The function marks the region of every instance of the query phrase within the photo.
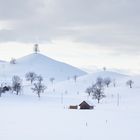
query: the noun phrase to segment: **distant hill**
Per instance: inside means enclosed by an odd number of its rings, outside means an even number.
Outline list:
[[[16,64],[14,64],[6,63],[1,73],[0,74],[2,76],[8,77],[8,78],[14,75],[18,75],[22,77],[24,77],[27,72],[34,72],[41,75],[45,78],[48,79],[52,77],[54,77],[56,81],[68,80],[68,77],[73,77],[74,75],[81,76],[86,74],[87,73],[77,68],[72,66],[65,63],[60,62],[52,59],[46,56],[41,54],[36,54],[34,53],[23,57],[16,60]]]
[[[77,82],[75,83],[73,79],[67,80],[68,81],[63,81],[57,84],[56,84],[55,88],[56,86],[56,91],[59,92],[64,90],[65,91],[70,91],[68,92],[73,93],[78,92],[83,93],[87,87],[91,86],[92,84],[96,82],[96,80],[98,77],[105,78],[109,78],[113,81],[114,79],[117,83],[117,85],[122,83],[121,82],[122,80],[125,85],[126,80],[130,78],[129,76],[121,74],[116,72],[110,71],[97,71],[97,72],[90,74],[85,75],[78,78],[77,77]],[[50,90],[52,90],[51,88]],[[75,91],[76,90],[78,91]]]

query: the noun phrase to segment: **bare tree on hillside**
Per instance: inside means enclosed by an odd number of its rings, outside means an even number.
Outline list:
[[[127,85],[131,88],[133,87],[131,86],[135,83],[131,80],[129,80],[126,82],[126,86]]]
[[[103,84],[101,84],[97,83],[93,85],[92,88],[92,92],[93,94],[92,95],[93,99],[97,99],[99,104],[100,102],[100,100],[105,97],[104,91],[104,87]]]
[[[105,78],[104,81],[104,83],[108,88],[111,83],[111,79],[109,78]]]
[[[90,96],[93,90],[92,91],[92,87],[88,87],[85,92],[88,93],[89,97]]]
[[[79,76],[76,75],[74,75],[73,78],[76,84],[77,78]]]
[[[105,67],[103,67],[103,71],[106,71],[107,68]]]
[[[11,64],[16,64],[16,59],[15,58],[11,58],[10,63]]]
[[[100,77],[99,76],[96,80],[96,84],[100,86],[104,86],[104,79]]]
[[[51,76],[50,81],[52,84],[53,85],[55,79],[56,78],[52,77]]]
[[[33,81],[35,81],[37,77],[37,75],[33,72],[30,72],[26,73],[25,77],[27,81],[30,81],[32,85]]]
[[[113,86],[116,87],[116,81],[117,80],[113,79]]]
[[[15,91],[17,95],[18,95],[22,88],[22,81],[19,76],[13,76],[12,79],[12,87],[13,91]]]

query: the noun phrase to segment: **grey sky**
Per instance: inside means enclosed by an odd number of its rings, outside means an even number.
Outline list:
[[[0,39],[1,43],[8,42],[33,43],[37,41],[41,43],[45,43],[50,42],[53,40],[69,40],[73,42],[86,43],[92,45],[98,45],[99,50],[100,49],[110,50],[114,51],[111,55],[139,55],[140,47],[140,7],[139,9],[140,1],[138,0],[0,0]],[[88,44],[87,47],[88,50]]]
[[[139,40],[139,36],[140,26],[139,28],[140,20],[140,10],[139,6],[140,4],[139,0],[79,0],[0,0],[0,19],[8,21],[12,28],[11,30],[0,30],[0,40],[3,41],[27,41],[31,42],[38,37],[40,40],[45,41],[50,40],[54,38],[60,37],[67,36],[77,41],[85,41],[94,43],[124,44],[126,47],[126,44],[136,46],[140,44]]]

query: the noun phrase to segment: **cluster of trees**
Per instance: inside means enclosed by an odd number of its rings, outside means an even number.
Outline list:
[[[33,72],[30,72],[26,73],[25,77],[28,82],[29,80],[32,85],[33,83],[33,87],[31,88],[33,92],[35,92],[38,96],[40,99],[40,94],[44,92],[46,88],[46,86],[42,83],[43,81],[43,77],[41,75],[37,75],[37,74]]]
[[[40,99],[40,94],[44,92],[46,88],[46,86],[42,83],[43,81],[43,77],[40,75],[38,75],[33,72],[28,72],[25,76],[26,80],[29,81],[30,81],[31,85],[32,85],[31,90],[37,94]],[[19,95],[19,94],[22,90],[23,87],[22,82],[23,81],[19,76],[15,75],[12,77],[12,82],[11,86],[4,85],[4,87],[1,83],[0,90],[0,98],[3,92],[4,93],[6,91],[12,90],[11,91],[11,92],[17,94],[15,95]]]
[[[41,75],[37,75],[37,74],[33,72],[29,72],[25,74],[25,77],[26,81],[29,81],[31,85],[31,90],[35,93],[36,93],[39,98],[40,98],[41,93],[43,93],[45,91],[46,87],[43,83],[43,77]],[[4,93],[6,91],[12,90],[11,91],[11,92],[17,94],[15,95],[19,95],[19,93],[21,93],[23,86],[22,81],[24,80],[22,79],[17,75],[14,75],[12,78],[12,84],[9,86],[1,84],[0,89],[0,98],[3,92]],[[53,86],[55,80],[55,79],[56,78],[52,77],[49,79]]]
[[[92,85],[92,86],[87,88],[86,91],[86,93],[88,93],[90,97],[91,95],[93,99],[97,99],[99,104],[100,102],[100,100],[105,97],[104,91],[105,83],[106,79],[104,82],[104,79],[99,77],[98,79],[97,77],[96,83]],[[106,85],[109,86],[108,82],[107,81]]]
[[[114,79],[113,81],[109,78],[106,78],[104,79],[100,77],[99,76],[96,80],[95,84],[94,84],[91,86],[87,88],[85,92],[89,94],[88,95],[92,97],[92,98],[97,100],[99,104],[100,102],[100,100],[106,97],[104,93],[105,86],[108,88],[111,83],[113,82],[114,87],[116,86],[116,83]],[[129,80],[126,82],[126,86],[127,85],[131,88],[133,87],[131,86],[135,83],[131,80]]]

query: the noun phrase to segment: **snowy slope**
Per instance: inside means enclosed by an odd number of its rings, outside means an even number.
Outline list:
[[[3,60],[0,60],[0,64],[5,63],[7,62]]]
[[[16,65],[12,65],[6,62],[1,65],[1,72],[2,78],[11,79],[11,74],[17,74],[23,76],[26,72],[34,70],[38,74],[40,73],[47,77],[54,74],[58,78],[66,81],[58,81],[54,84],[48,83],[48,79],[44,79],[44,82],[47,86],[47,90],[41,94],[41,98],[39,100],[36,94],[32,92],[31,87],[32,87],[29,83],[25,85],[23,80],[23,89],[20,95],[16,95],[10,92],[2,94],[2,97],[0,97],[0,109],[1,113],[0,126],[0,140],[40,140],[38,139],[45,140],[91,140],[95,139],[98,140],[140,140],[140,134],[139,132],[140,128],[140,85],[140,76],[129,76],[109,71],[101,71],[90,74],[84,75],[85,73],[78,69],[60,62],[51,59],[47,57],[40,54],[32,54],[19,59],[18,59]],[[116,88],[111,84],[109,88],[105,87],[105,92],[106,98],[102,99],[99,104],[85,93],[85,89],[90,86],[95,82],[97,77],[101,77],[104,78],[108,77],[116,81]],[[70,105],[76,105],[80,104],[84,100],[90,100],[95,106],[95,110],[69,110],[68,107]],[[76,83],[73,78],[67,80],[66,74],[72,75],[72,76],[76,73],[84,76],[78,77]],[[131,90],[126,84],[126,80],[132,79],[134,82],[133,88]]]
[[[72,79],[65,82],[70,85],[67,87],[70,92],[67,92],[67,94],[63,94],[63,103],[62,100],[62,94],[57,92],[54,93],[47,91],[41,95],[40,101],[35,94],[28,88],[24,86],[24,90],[21,95],[17,96],[9,93],[3,94],[0,100],[1,119],[0,120],[0,139],[3,140],[39,140],[37,139],[46,140],[87,140],[85,139],[92,140],[94,139],[99,140],[140,140],[140,135],[139,131],[140,129],[140,93],[140,87],[135,86],[140,84],[140,77],[136,76],[137,77],[123,76],[118,78],[116,77],[118,83],[124,82],[124,84],[121,84],[116,87],[111,86],[105,89],[106,98],[103,99],[99,105],[96,100],[92,101],[95,106],[95,110],[72,110],[66,109],[67,105],[72,105],[79,104],[82,99],[87,101],[87,95],[82,92],[84,85],[89,83],[83,82],[90,80],[91,74],[77,79],[76,85]],[[125,81],[130,78],[134,80],[135,83],[133,88],[131,89],[125,85]],[[75,92],[79,83],[80,85],[78,88],[82,91],[78,94],[71,94],[71,90]],[[60,81],[60,86],[63,86],[63,89],[65,89],[65,84]],[[61,89],[58,84],[54,86]],[[119,105],[118,102],[118,93],[119,95]],[[98,75],[97,73],[92,75]],[[91,79],[94,79],[93,76]]]
[[[92,74],[91,76],[96,78],[99,77],[105,78],[108,77],[112,79],[116,79],[125,77],[128,76],[117,72],[111,71],[106,71],[108,70],[104,71],[99,71]]]
[[[131,77],[129,76],[118,73],[109,71],[99,71],[91,74],[89,74],[82,76],[81,75],[78,79],[77,77],[77,81],[76,84],[73,78],[72,79],[60,82],[54,85],[53,86],[53,87],[50,86],[48,90],[52,91],[55,86],[56,93],[57,92],[62,93],[66,92],[70,92],[71,94],[76,93],[81,93],[85,92],[86,88],[90,86],[94,83],[95,83],[97,78],[99,77],[104,78],[110,78],[113,82],[115,79],[116,86],[118,86],[122,84],[125,84],[126,80],[127,80]]]
[[[16,64],[12,64],[6,63],[3,67],[2,71],[1,72],[2,77],[6,76],[5,77],[5,79],[6,79],[13,76],[14,75],[18,75],[22,77],[24,77],[26,73],[31,71],[37,73],[37,74],[41,74],[44,78],[44,79],[48,79],[48,80],[52,77],[54,77],[56,81],[60,81],[65,80],[69,77],[73,77],[75,75],[81,76],[86,74],[87,73],[77,68],[67,64],[54,60],[48,57],[41,54],[31,54],[26,56],[25,56],[19,59],[17,59]]]

